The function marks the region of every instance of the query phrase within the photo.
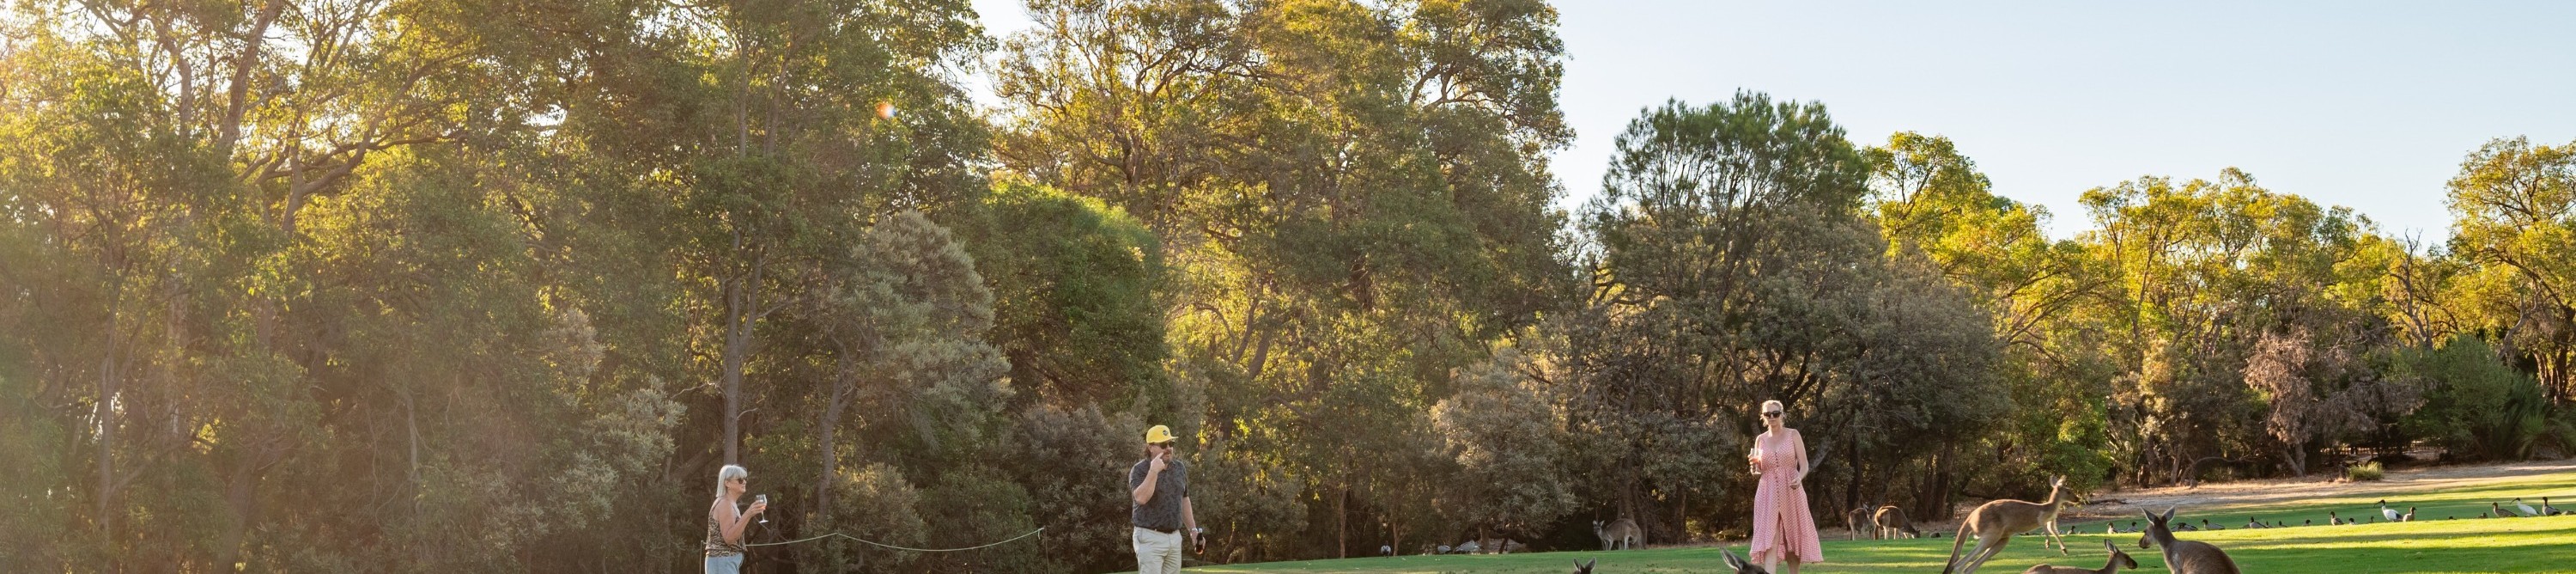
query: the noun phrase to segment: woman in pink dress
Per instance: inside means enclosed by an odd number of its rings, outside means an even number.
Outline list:
[[[1783,404],[1775,399],[1763,402],[1760,408],[1767,431],[1756,437],[1748,459],[1760,481],[1754,499],[1754,527],[1749,552],[1752,561],[1765,563],[1766,571],[1795,574],[1802,563],[1822,562],[1820,539],[1801,483],[1809,469],[1805,445],[1798,431],[1785,426]],[[1787,565],[1785,571],[1779,567],[1785,558]]]

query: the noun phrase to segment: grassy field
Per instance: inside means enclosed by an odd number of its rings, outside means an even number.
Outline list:
[[[2460,484],[2438,481],[2371,483],[2354,485],[2338,495],[2300,499],[2208,504],[2206,508],[2182,507],[2176,521],[2208,519],[2228,530],[2178,533],[2179,539],[2207,541],[2226,550],[2246,573],[2382,573],[2576,572],[2576,516],[2476,519],[2488,503],[2522,497],[2536,508],[2545,493],[2562,509],[2576,509],[2576,472],[2561,471]],[[1601,574],[1727,572],[1716,547],[1608,552],[1579,551],[1477,556],[1411,556],[1193,567],[1189,571],[1215,573],[1418,574],[1462,572],[1520,573],[1571,572],[1571,561],[1598,559]],[[2139,561],[2143,571],[2164,571],[2160,553],[2137,548],[2138,534],[2104,535],[2103,520],[2067,524],[2082,533],[2066,537],[2073,556],[2041,548],[2040,536],[2017,536],[1982,572],[2015,573],[2039,563],[2096,568],[2105,563],[2104,539],[2117,543]],[[1827,562],[1802,570],[1815,573],[1938,572],[1952,547],[1949,537],[1911,540],[1863,541],[1828,540],[1824,545]],[[2349,517],[2378,514],[2375,502],[2385,497],[2394,506],[2418,506],[2417,522],[2324,526],[2328,510]],[[2250,516],[2295,525],[2287,528],[2243,529]],[[2113,519],[2124,530],[2131,519]],[[2294,526],[2312,519],[2318,526]]]

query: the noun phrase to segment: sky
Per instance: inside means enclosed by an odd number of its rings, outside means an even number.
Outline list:
[[[2063,239],[2092,226],[2076,199],[2086,190],[2147,176],[2214,179],[2224,167],[2243,168],[2264,188],[2354,209],[2391,234],[2439,241],[2449,236],[2445,186],[2464,156],[2492,139],[2526,136],[2539,146],[2576,144],[2576,2],[2301,3],[1925,2],[1591,0],[1556,3],[1568,58],[1559,103],[1577,138],[1550,159],[1573,209],[1597,193],[1618,132],[1644,109],[1672,99],[1699,105],[1728,99],[1739,90],[1766,92],[1776,99],[1822,102],[1858,145],[1879,145],[1899,130],[1947,136],[1988,176],[1998,194],[2050,210],[2050,234]],[[974,0],[989,32],[1003,37],[1031,26],[1018,0]]]

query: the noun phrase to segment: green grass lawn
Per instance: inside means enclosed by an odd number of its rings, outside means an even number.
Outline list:
[[[2178,533],[2178,538],[2208,542],[2225,549],[2245,572],[2362,574],[2373,573],[2576,572],[2576,516],[2441,520],[2445,516],[2474,517],[2487,509],[2486,503],[2521,497],[2538,508],[2537,494],[2550,494],[2561,509],[2576,507],[2576,473],[2555,473],[2449,490],[2407,491],[2399,484],[2380,491],[2364,486],[2345,496],[2269,504],[2246,504],[2181,509],[2176,520],[2197,523],[2202,517],[2229,530]],[[1727,572],[1716,547],[1603,552],[1584,551],[1472,556],[1410,556],[1192,567],[1193,572],[1381,574],[1472,572],[1513,573],[1571,572],[1571,561],[1599,559],[1600,574]],[[2099,520],[2066,525],[2085,533],[2067,536],[2073,556],[2042,548],[2039,535],[2019,535],[1980,572],[2016,573],[2040,563],[2096,568],[2106,561],[2101,541],[2112,540],[2139,561],[2143,571],[2164,571],[2159,551],[2137,549],[2138,534],[2105,535]],[[1823,546],[1827,562],[1802,570],[1815,573],[1938,572],[1953,543],[1947,537],[1882,541],[1827,540]],[[2327,511],[2377,516],[2375,502],[2383,497],[2394,506],[2418,506],[2417,522],[2324,526]],[[2314,520],[2319,526],[2243,530],[2250,514],[2268,522]]]

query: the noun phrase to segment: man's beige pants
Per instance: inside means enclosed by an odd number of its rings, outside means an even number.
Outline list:
[[[1158,574],[1177,573],[1181,571],[1184,548],[1184,538],[1180,532],[1164,533],[1133,526],[1132,542],[1138,561],[1138,574]]]

